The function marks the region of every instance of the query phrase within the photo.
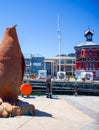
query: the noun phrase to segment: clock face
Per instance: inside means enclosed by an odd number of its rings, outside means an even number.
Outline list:
[[[92,38],[90,34],[86,36],[88,37],[86,38],[91,39]]]

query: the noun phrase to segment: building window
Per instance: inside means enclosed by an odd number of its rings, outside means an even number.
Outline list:
[[[66,70],[66,72],[72,71],[72,68],[71,67],[67,67]]]
[[[99,54],[99,50],[97,50],[97,56]]]
[[[80,50],[77,50],[76,53],[78,55],[80,55]]]
[[[84,52],[82,49],[82,56]]]
[[[64,67],[62,65],[61,67],[61,71],[64,71]]]
[[[26,73],[30,73],[30,67],[26,67]]]
[[[85,49],[82,49],[81,52],[82,57],[85,53]]]
[[[66,64],[72,64],[72,60],[68,60],[67,59]]]
[[[31,59],[26,59],[25,62],[25,64],[29,66],[31,62]]]
[[[86,61],[86,70],[88,70],[88,61]]]
[[[99,61],[98,63],[98,69],[99,67]]]
[[[90,69],[93,69],[93,63],[94,62],[90,61]]]
[[[75,64],[75,61],[73,61],[73,64]]]
[[[79,57],[80,57],[80,49],[76,50],[76,56]]]
[[[81,66],[82,70],[84,67],[84,62],[82,61]]]
[[[96,64],[94,60],[93,63],[93,69],[95,69]]]
[[[46,66],[47,74],[50,75],[51,73],[51,63],[47,62],[46,61]]]
[[[90,47],[89,52],[90,57],[92,54],[92,49]]]
[[[61,64],[64,64],[64,61],[61,61]]]

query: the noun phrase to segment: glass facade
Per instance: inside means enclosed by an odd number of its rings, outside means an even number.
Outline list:
[[[47,74],[50,75],[51,75],[51,63],[47,62],[46,61],[46,66]]]
[[[72,60],[68,60],[67,59],[66,64],[72,64]]]
[[[38,71],[41,70],[45,69],[44,68],[44,57],[32,57],[30,58],[25,58],[26,68],[26,72],[24,73],[29,74],[33,74],[38,75]]]

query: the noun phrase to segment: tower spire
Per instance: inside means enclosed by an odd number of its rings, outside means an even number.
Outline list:
[[[90,26],[88,24],[88,30],[90,30]]]
[[[90,41],[88,42],[93,41],[92,39],[94,32],[92,30],[91,31],[89,27],[87,31],[85,31],[84,36],[86,37],[86,41]]]

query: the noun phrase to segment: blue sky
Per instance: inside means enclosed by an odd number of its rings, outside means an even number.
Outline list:
[[[88,25],[95,33],[93,39],[93,41],[97,44],[99,44],[99,1],[97,0],[0,0],[0,40],[1,42],[6,27],[11,26],[17,24],[18,26],[16,27],[19,40],[22,51],[25,54],[31,53],[34,54],[40,54],[41,56],[48,57],[48,58],[56,56],[58,53],[58,37],[57,30],[58,26],[57,21],[57,16],[59,13],[60,17],[60,21],[61,37],[62,37],[61,42],[61,53],[62,53],[66,54],[74,52],[74,46],[75,46],[81,42],[85,41],[84,35],[84,31],[88,29]]]

